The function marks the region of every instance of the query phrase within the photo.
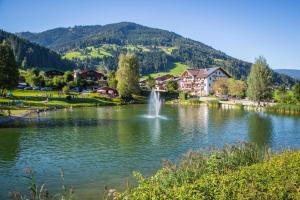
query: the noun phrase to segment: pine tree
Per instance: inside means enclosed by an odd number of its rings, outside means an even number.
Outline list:
[[[18,85],[19,73],[15,59],[13,52],[11,48],[8,43],[4,42],[1,44],[0,45],[0,90],[2,97],[7,89],[11,89]]]
[[[260,56],[260,57],[256,59],[254,64],[252,65],[250,73],[247,80],[248,86],[247,92],[247,96],[252,100],[256,101],[260,104],[260,101],[269,99],[271,97],[272,87],[272,72],[268,65],[266,60],[265,58]]]

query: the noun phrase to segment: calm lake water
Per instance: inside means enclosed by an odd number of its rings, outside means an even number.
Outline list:
[[[37,180],[46,184],[50,191],[56,193],[61,185],[60,170],[64,170],[66,184],[74,186],[76,194],[80,196],[84,195],[86,199],[101,199],[102,193],[105,186],[120,189],[124,189],[127,181],[133,184],[132,171],[137,170],[146,175],[154,173],[161,165],[161,159],[176,160],[184,153],[191,149],[199,149],[213,147],[221,147],[225,144],[231,144],[240,141],[248,141],[256,143],[261,146],[267,145],[276,150],[288,148],[300,148],[300,118],[293,116],[283,116],[234,110],[209,109],[205,106],[191,107],[163,105],[161,114],[167,119],[149,119],[145,117],[147,110],[147,105],[134,105],[130,106],[74,109],[73,111],[60,110],[40,114],[40,118],[33,116],[34,120],[29,125],[18,128],[0,128],[0,199],[8,199],[8,191],[23,191],[27,189],[28,181],[24,177],[24,170],[29,167],[35,171]]]

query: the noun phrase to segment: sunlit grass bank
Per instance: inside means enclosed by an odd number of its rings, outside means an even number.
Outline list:
[[[11,97],[7,98],[0,98],[0,107],[1,115],[4,116],[12,115],[13,116],[21,116],[32,111],[64,108],[75,107],[88,107],[95,106],[116,105],[120,105],[125,103],[119,98],[110,98],[94,93],[83,95],[76,93],[72,93],[69,95],[62,94],[61,92],[55,91],[34,91],[14,90]],[[140,99],[136,101],[141,101]]]

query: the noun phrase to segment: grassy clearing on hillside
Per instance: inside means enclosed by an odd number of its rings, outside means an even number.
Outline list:
[[[292,152],[285,152],[278,155],[270,154],[268,150],[263,151],[256,146],[251,144],[243,144],[236,146],[228,146],[221,150],[206,154],[198,152],[190,152],[184,156],[179,164],[175,164],[168,161],[164,161],[164,167],[153,176],[145,178],[138,172],[133,173],[138,180],[138,186],[133,188],[128,188],[125,192],[118,195],[118,199],[150,199],[154,200],[163,199],[187,199],[191,200],[212,199],[287,199],[300,199],[300,151]]]
[[[70,51],[66,53],[63,57],[64,58],[71,60],[77,58],[82,60],[88,58],[100,58],[112,56],[110,52],[108,51],[107,47],[105,48],[101,47],[95,48],[97,47],[85,47],[87,48],[77,50],[75,51]]]
[[[154,73],[150,74],[151,77],[155,77],[160,76],[167,74],[170,74],[174,76],[179,76],[186,70],[188,66],[185,64],[177,62],[173,63],[172,62],[173,68],[168,71],[164,72],[162,72]],[[148,76],[143,76],[146,77],[150,76],[148,75],[146,75]]]
[[[170,47],[160,46],[159,48],[166,53],[166,54],[171,55],[173,50],[177,49],[177,47]]]
[[[82,49],[72,50],[66,53],[63,57],[70,60],[75,59],[79,59],[81,60],[89,58],[101,58],[105,57],[112,56],[112,52],[119,50],[125,50],[135,52],[150,52],[152,47],[149,47],[141,45],[129,45],[121,46],[113,44],[104,44],[99,47],[91,47],[93,46],[87,47]],[[172,51],[178,47],[172,47],[158,46],[160,47],[156,47],[169,55],[171,55]]]

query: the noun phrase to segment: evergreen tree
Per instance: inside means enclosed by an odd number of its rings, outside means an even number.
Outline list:
[[[296,83],[292,88],[293,93],[296,100],[299,101],[300,101],[300,84],[298,83]]]
[[[265,58],[260,56],[260,57],[256,59],[254,64],[252,65],[250,73],[247,80],[248,86],[247,92],[247,96],[252,100],[257,101],[260,103],[260,101],[269,99],[271,97],[272,87],[272,72],[268,65],[266,60]]]
[[[2,96],[3,96],[6,90],[14,87],[17,86],[19,77],[19,73],[15,59],[13,52],[8,43],[4,42],[1,44],[0,45],[0,90]]]
[[[136,94],[140,91],[139,84],[139,63],[137,57],[133,54],[128,54],[130,53],[126,54],[127,55],[121,54],[119,57],[118,70],[116,74],[116,80],[118,81],[117,85],[117,89],[119,93],[119,95],[123,98],[128,99],[132,98],[132,94]]]

